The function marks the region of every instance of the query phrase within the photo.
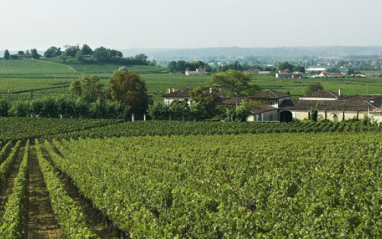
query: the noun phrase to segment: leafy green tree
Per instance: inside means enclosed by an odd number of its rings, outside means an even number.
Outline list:
[[[149,106],[148,115],[154,120],[168,120],[169,118],[169,107],[162,102],[161,101],[159,102],[157,101],[153,103],[155,104]]]
[[[183,121],[188,119],[189,113],[189,108],[186,101],[182,101],[176,100],[172,102],[171,103],[169,107],[169,108],[171,120],[181,120]]]
[[[245,122],[250,114],[251,113],[249,104],[246,100],[242,100],[239,106],[235,108],[237,109],[235,110],[236,116],[236,120],[241,122]]]
[[[200,87],[195,88],[190,92],[190,96],[193,101],[199,103],[199,107],[203,109],[204,109],[204,114],[203,112],[202,118],[210,118],[214,117],[215,113],[215,104],[214,102],[216,97],[216,93],[215,91],[211,91],[207,88],[202,86],[198,86]]]
[[[67,45],[63,47],[67,48],[65,50],[65,55],[69,57],[76,57],[76,54],[79,50],[80,52],[80,49],[78,45],[74,46]]]
[[[66,62],[68,57],[65,52],[62,52],[60,56],[59,57],[59,58],[64,64]]]
[[[93,57],[98,61],[101,62],[105,62],[110,61],[111,57],[110,55],[110,51],[107,51],[109,50],[103,47],[99,47],[101,48],[96,48],[93,53]]]
[[[278,63],[277,67],[277,71],[287,71],[292,72],[293,70],[294,65],[293,67],[293,65],[286,61],[284,62],[282,62]]]
[[[72,99],[65,98],[63,97],[58,97],[60,98],[56,98],[56,103],[58,110],[58,114],[65,118],[72,117],[74,117],[75,101]]]
[[[139,55],[135,55],[134,58],[136,64],[144,65],[147,64],[148,57],[144,54],[137,54]]]
[[[2,117],[6,117],[8,116],[8,112],[11,106],[10,105],[7,101],[7,100],[2,99],[1,101],[0,99],[0,116]]]
[[[58,114],[58,109],[55,98],[51,97],[47,97],[47,98],[42,99],[43,105],[42,114],[41,112],[41,117],[53,118],[57,118],[59,113]]]
[[[199,102],[192,102],[189,107],[190,109],[190,116],[191,120],[197,121],[202,120],[205,115],[205,113],[206,111],[204,106]]]
[[[81,52],[82,51],[78,51],[76,54],[76,57],[79,62],[83,62],[84,60],[84,58]]]
[[[61,48],[58,48],[54,46],[53,46],[49,48],[44,52],[44,57],[48,57],[46,58],[60,56],[61,54]]]
[[[314,82],[310,83],[307,87],[305,91],[306,96],[307,95],[314,92],[319,90],[323,90],[324,89],[321,83],[319,82]]]
[[[34,49],[31,49],[31,57],[34,59],[39,59],[40,57],[40,56],[37,51],[35,47]]]
[[[87,44],[83,44],[82,49],[81,47],[81,51],[80,51],[83,56],[92,55],[93,51]]]
[[[138,73],[131,73],[123,71],[118,71],[113,77],[109,79],[110,92],[111,96],[114,101],[118,101],[128,105],[131,107],[131,113],[138,115],[143,115],[146,111],[148,107],[149,101],[149,97],[146,86],[145,82]]]
[[[185,73],[187,66],[185,61],[181,60],[182,61],[178,61],[177,64],[177,72],[184,73]]]
[[[7,48],[4,52],[4,59],[9,60],[10,58],[10,54]]]
[[[75,103],[75,106],[74,111],[75,117],[80,118],[88,118],[90,117],[89,110],[89,103],[85,102],[83,98],[78,98]]]
[[[347,75],[351,75],[355,74],[355,69],[353,68],[349,68],[347,71]]]
[[[171,73],[176,73],[177,71],[177,62],[175,61],[170,61],[167,66],[169,69]]]
[[[331,68],[327,69],[327,72],[334,73],[340,73],[341,72],[339,67],[337,66],[332,66],[334,67],[329,67]]]
[[[90,75],[92,76],[87,76],[83,77],[79,80],[76,80],[72,82],[69,88],[69,91],[73,94],[84,99],[85,102],[94,102],[98,100],[99,99],[103,99],[103,95],[104,95],[103,89],[104,85],[99,82],[100,78],[99,77],[95,75]]]
[[[243,93],[251,88],[251,87],[250,83],[252,75],[251,73],[243,73],[239,71],[229,70],[227,72],[223,72],[212,75],[212,84],[216,84],[220,85],[228,96],[241,96],[245,94]]]
[[[304,72],[305,74],[305,67],[303,66],[293,66],[293,70],[291,71],[296,72]]]
[[[9,116],[16,117],[25,117],[29,116],[29,102],[20,100],[15,103],[9,111]]]

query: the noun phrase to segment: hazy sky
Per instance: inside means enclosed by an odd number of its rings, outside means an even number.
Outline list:
[[[382,45],[382,0],[195,0],[191,1],[177,0],[0,0],[0,50],[24,50],[34,48],[45,50],[51,46],[61,47],[65,45],[86,44],[93,48],[101,46],[118,49],[135,48],[181,48],[226,47],[232,46],[245,47],[317,46],[331,46],[335,45],[354,46],[371,46]]]

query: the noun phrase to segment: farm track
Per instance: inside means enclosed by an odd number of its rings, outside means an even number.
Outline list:
[[[3,217],[4,212],[5,208],[5,205],[8,199],[8,194],[9,196],[12,192],[13,185],[15,177],[17,176],[20,164],[23,157],[24,152],[24,148],[20,148],[18,154],[17,153],[17,158],[13,166],[10,174],[7,178],[7,180],[5,184],[1,189],[0,196],[0,217]]]
[[[93,233],[97,234],[100,238],[105,239],[114,239],[120,237],[114,236],[106,222],[108,221],[98,210],[93,207],[93,205],[83,198],[76,187],[71,183],[69,178],[63,173],[58,170],[53,163],[45,147],[42,147],[43,157],[49,162],[50,162],[54,169],[56,175],[60,180],[68,194],[80,207],[82,210],[87,223],[90,227]]]
[[[29,174],[28,191],[28,222],[26,223],[25,230],[27,234],[25,238],[30,239],[60,238],[62,238],[62,232],[59,228],[58,224],[53,212],[50,202],[49,196],[44,179],[37,160],[37,155],[35,147],[31,147],[28,165],[30,170]]]

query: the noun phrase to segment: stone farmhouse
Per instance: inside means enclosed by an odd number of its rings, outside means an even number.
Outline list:
[[[308,118],[308,111],[311,109],[317,109],[318,113],[318,120],[325,118],[325,113],[328,120],[336,121],[341,121],[343,117],[347,120],[355,118],[358,116],[361,119],[366,116],[378,122],[382,122],[382,110],[381,112],[382,95],[363,95],[349,96],[349,97],[341,95],[340,91],[336,93],[329,91],[317,91],[299,98],[299,100],[289,100],[284,102],[279,107],[281,119],[287,119],[287,121],[291,119],[300,119],[300,120]]]
[[[318,113],[318,120],[325,119],[337,122],[343,119],[347,120],[352,119],[357,117],[361,119],[366,116],[377,122],[382,122],[382,112],[381,108],[382,102],[382,95],[363,95],[349,96],[341,95],[340,89],[338,93],[325,90],[317,91],[307,95],[302,96],[297,100],[289,99],[291,95],[274,90],[268,90],[249,97],[229,97],[217,96],[215,100],[215,105],[226,106],[237,106],[243,99],[248,101],[251,106],[251,114],[246,121],[273,121],[290,122],[296,120],[301,120],[308,119],[309,110],[316,109]],[[190,99],[189,92],[193,89],[187,88],[179,91],[172,90],[163,96],[164,102],[169,105],[173,100],[187,100],[190,104]]]
[[[175,88],[169,88],[166,93],[167,94],[162,95],[163,100],[166,105],[170,105],[174,100],[182,101],[186,100],[189,105],[191,102],[190,98],[190,93],[192,90],[192,88],[187,88],[180,90],[175,90]]]

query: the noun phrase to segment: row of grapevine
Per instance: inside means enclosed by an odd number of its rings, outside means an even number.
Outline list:
[[[3,217],[0,221],[0,237],[6,239],[23,238],[23,224],[25,217],[25,210],[27,203],[28,172],[28,168],[29,146],[29,141],[25,144],[25,149],[22,161],[20,165],[18,174],[14,180],[14,186],[13,184],[12,194],[8,198],[8,200],[5,206],[5,212]]]
[[[72,132],[77,132],[84,131],[99,127],[122,122],[124,121],[119,120],[112,120],[100,119],[96,120],[84,119],[61,119],[39,118],[14,118],[0,117],[0,125],[3,125],[0,129],[0,140],[21,140],[25,141],[29,139],[34,141],[34,138],[50,138],[59,136],[61,134]]]
[[[17,143],[13,146],[13,150],[12,151],[7,158],[0,166],[0,188],[3,188],[4,184],[6,181],[12,168],[15,161],[16,160],[18,151],[21,145],[21,141],[17,141]]]
[[[7,156],[13,145],[13,142],[12,141],[8,141],[6,145],[4,146],[0,152],[0,163],[4,161]]]
[[[92,233],[87,224],[80,208],[67,193],[59,179],[55,176],[54,170],[52,166],[43,156],[38,140],[36,140],[36,146],[37,152],[38,162],[40,166],[49,194],[50,201],[54,212],[58,219],[59,224],[66,238],[97,238],[97,236]]]
[[[26,141],[27,139],[34,140],[34,138],[43,139],[62,138],[66,139],[83,137],[92,138],[142,136],[195,135],[212,135],[235,134],[242,134],[249,133],[253,134],[266,133],[281,133],[285,132],[290,133],[303,132],[307,133],[312,132],[358,132],[367,131],[380,132],[382,128],[381,124],[364,124],[360,121],[356,122],[302,122],[302,121],[291,123],[269,122],[193,122],[167,121],[146,121],[124,122],[117,120],[62,119],[30,118],[0,118],[0,123],[3,127],[0,128],[0,139],[5,140],[21,140]]]
[[[158,136],[181,135],[213,135],[236,134],[244,134],[249,133],[253,134],[268,133],[297,133],[302,132],[306,133],[313,132],[356,132],[367,131],[380,132],[382,127],[378,124],[372,125],[364,125],[359,122],[301,122],[291,123],[269,122],[190,122],[168,121],[151,121],[141,122],[129,122],[105,126],[82,131],[75,131],[61,135],[64,139],[81,137],[92,138],[117,137],[144,136]]]
[[[130,236],[139,238],[148,233],[147,229],[141,227],[142,223],[139,221],[133,219],[132,215],[138,212],[142,220],[155,220],[155,217],[150,212],[150,211],[142,207],[139,201],[130,201],[122,191],[110,186],[110,183],[102,181],[90,175],[85,175],[81,173],[81,169],[70,161],[63,158],[56,153],[50,143],[46,141],[45,145],[55,165],[63,172],[70,176],[71,180],[76,186],[81,194],[92,201],[93,205],[106,215],[109,218],[114,222],[114,227],[125,232]]]
[[[379,205],[382,201],[382,160],[382,144],[379,133],[308,134],[302,133],[293,134],[263,134],[256,138],[251,134],[203,136],[142,137],[99,139],[83,139],[58,142],[54,140],[54,144],[64,157],[57,155],[47,141],[46,144],[55,164],[72,179],[82,194],[91,200],[95,206],[105,213],[123,230],[129,233],[132,238],[143,238],[147,237],[162,238],[188,237],[201,238],[246,238],[261,237],[265,238],[294,237],[300,238],[335,237],[341,238],[360,237],[379,238],[382,234],[382,209]]]

